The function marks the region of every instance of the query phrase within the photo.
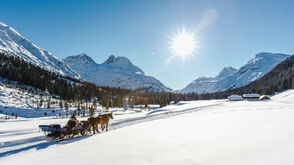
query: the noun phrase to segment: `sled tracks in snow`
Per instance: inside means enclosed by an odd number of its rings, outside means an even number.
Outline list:
[[[53,145],[61,145],[71,143],[85,139],[95,135],[85,135],[87,136],[83,136],[56,142],[47,142],[45,137],[43,136],[39,136],[22,139],[16,141],[2,142],[1,141],[0,148],[0,158],[3,157],[7,156],[32,149],[40,150],[41,149],[45,149],[50,146]],[[119,120],[113,122],[109,124],[109,131],[133,125],[140,123],[161,119],[167,118],[184,114],[191,113],[204,110],[207,108],[213,108],[213,107],[221,105],[223,103],[217,103],[213,104],[194,107],[181,110],[166,110],[162,109],[160,110],[152,111],[143,116]],[[102,133],[107,133],[105,132],[99,132]],[[95,134],[98,135],[99,137],[99,134]]]
[[[182,110],[174,110],[176,111],[170,110],[164,110],[152,111],[147,114],[148,115],[143,116],[126,119],[124,119],[110,123],[109,128],[109,130],[113,130],[129,126],[140,123],[145,122],[152,121],[154,120],[167,118],[184,114],[191,113],[195,112],[200,111],[206,108],[211,108],[217,106],[222,105],[222,103],[217,103],[213,104],[202,106],[184,109]]]

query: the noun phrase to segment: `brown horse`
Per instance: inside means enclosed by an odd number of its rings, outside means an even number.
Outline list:
[[[95,130],[97,130],[96,126],[97,126],[96,122],[96,118],[95,117],[92,117],[88,118],[89,129],[91,133],[91,127],[93,131],[93,134],[95,134]],[[97,131],[98,133],[100,132],[98,131]]]
[[[84,129],[90,133],[91,133],[91,128],[88,120],[84,121],[80,121],[80,123],[82,123]]]
[[[100,115],[101,120],[100,120],[99,124],[101,125],[102,131],[105,129],[106,126],[106,131],[108,131],[108,124],[110,119],[113,119],[113,114],[111,113],[107,114]]]
[[[95,120],[95,125],[93,129],[95,128],[95,130],[99,133],[100,133],[98,128],[99,124],[101,124],[103,119],[101,115],[98,116],[94,118]],[[95,134],[95,131],[94,132]]]
[[[108,131],[108,124],[110,119],[113,119],[113,117],[112,113],[108,113],[110,114],[106,114],[100,115],[96,117],[92,117],[88,118],[88,120],[90,131],[91,133],[91,127],[93,131],[93,133],[94,135],[96,130],[99,134],[100,133],[99,130],[99,125],[101,125],[102,130],[104,130],[106,126],[106,131]]]

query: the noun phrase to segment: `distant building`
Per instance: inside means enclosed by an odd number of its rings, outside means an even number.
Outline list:
[[[160,105],[158,104],[148,104],[148,108],[151,109],[159,109],[160,107]]]
[[[122,107],[123,105],[124,110],[127,110],[129,107],[129,98],[127,97],[126,96],[123,100]]]
[[[239,101],[243,100],[243,97],[239,95],[234,94],[234,95],[229,96],[228,99],[231,101]]]
[[[146,108],[145,105],[134,105],[134,108],[137,109],[146,109],[153,110],[161,108],[160,107],[160,105],[158,104],[148,104],[148,105]]]
[[[269,100],[270,98],[270,97],[266,95],[263,95],[258,98],[261,100]]]
[[[259,94],[243,94],[243,99],[252,100],[259,100],[260,96]]]

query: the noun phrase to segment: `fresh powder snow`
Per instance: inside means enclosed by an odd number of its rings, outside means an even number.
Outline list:
[[[198,164],[213,165],[217,164],[232,165],[256,165],[265,164],[269,165],[292,164],[294,160],[292,154],[294,150],[294,134],[292,130],[294,126],[294,90],[289,90],[270,97],[272,99],[265,101],[246,101],[230,102],[226,100],[182,101],[175,105],[170,105],[156,110],[146,111],[120,110],[114,111],[114,118],[109,125],[110,131],[99,134],[86,136],[59,142],[46,142],[43,133],[38,131],[38,124],[65,124],[68,119],[51,117],[29,118],[20,118],[16,120],[1,120],[0,146],[0,158],[1,164],[14,164],[31,165],[38,164],[51,165],[56,163],[77,165],[84,164],[130,164]],[[77,118],[82,121],[87,118]]]

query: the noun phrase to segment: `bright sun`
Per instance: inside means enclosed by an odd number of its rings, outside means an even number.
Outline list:
[[[180,57],[184,60],[187,57],[192,56],[196,48],[198,48],[198,44],[195,39],[194,34],[187,31],[183,28],[178,34],[171,38],[171,48],[174,54],[175,55]]]

